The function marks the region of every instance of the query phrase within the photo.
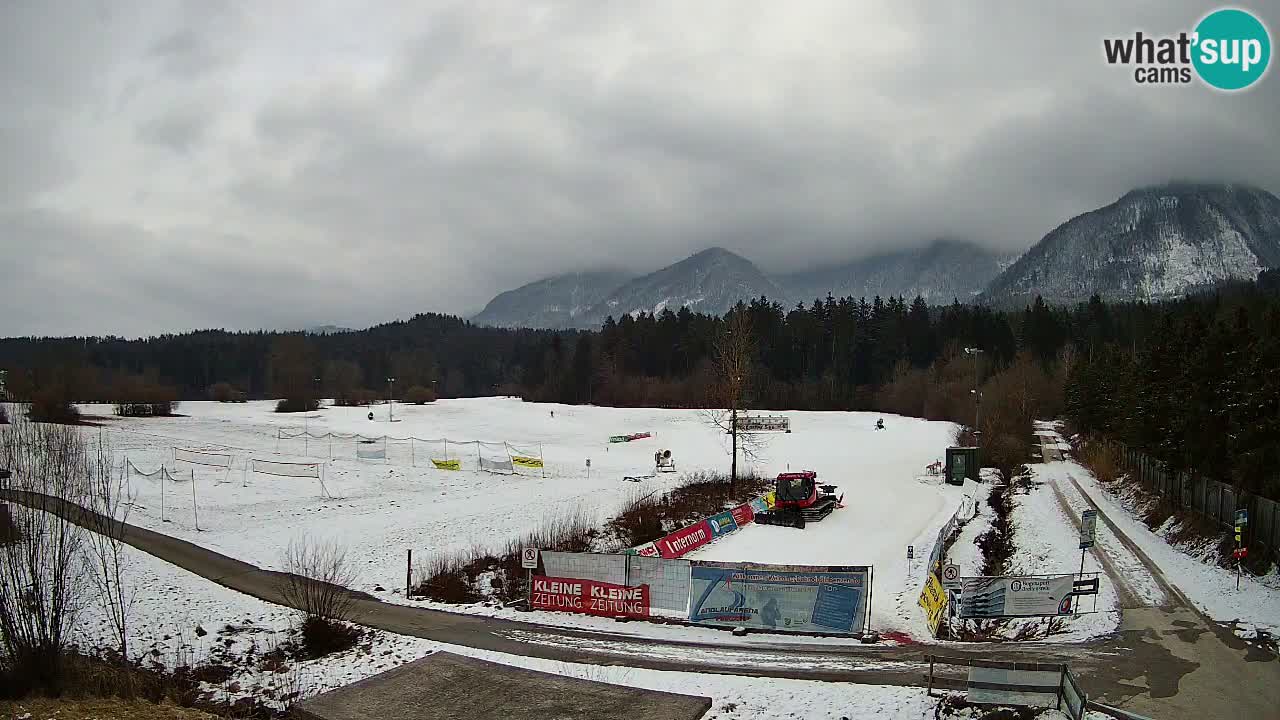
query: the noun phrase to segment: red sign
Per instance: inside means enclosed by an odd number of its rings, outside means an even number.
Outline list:
[[[531,606],[535,609],[552,610],[612,617],[622,616],[640,618],[649,618],[649,585],[631,587],[589,580],[534,576]]]
[[[737,526],[741,527],[753,521],[754,517],[754,511],[749,503],[738,506],[732,509],[731,513]]]
[[[635,554],[646,557],[658,557],[660,554],[657,547],[654,542],[649,542],[635,548]]]
[[[710,542],[713,536],[707,521],[703,520],[672,533],[656,541],[661,557],[666,558],[678,558]]]
[[[1247,548],[1242,547],[1234,550],[1233,555],[1234,558],[1239,559],[1247,557]]]

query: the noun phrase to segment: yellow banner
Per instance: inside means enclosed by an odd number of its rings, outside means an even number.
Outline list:
[[[931,633],[936,635],[947,605],[947,594],[936,572],[931,572],[920,596],[918,603],[925,611]]]
[[[512,463],[519,466],[530,468],[543,468],[543,462],[540,458],[523,456],[511,456]]]
[[[775,491],[770,491],[765,493],[764,497],[767,507],[771,509],[775,507]]]
[[[431,461],[437,469],[456,471],[460,470],[460,461],[456,459],[450,460],[444,460],[432,459]]]

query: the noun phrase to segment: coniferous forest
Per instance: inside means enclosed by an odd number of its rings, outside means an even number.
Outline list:
[[[1254,283],[1232,284],[1169,304],[1111,304],[1096,298],[1072,308],[1051,307],[1039,300],[1016,312],[957,303],[930,308],[923,300],[828,298],[788,309],[762,298],[738,306],[750,329],[753,359],[743,404],[756,409],[871,410],[955,421],[980,431],[973,436],[998,466],[1022,461],[1031,447],[1031,419],[1064,416],[1074,430],[1125,443],[1171,465],[1280,499],[1280,284],[1273,270]],[[596,332],[480,328],[455,317],[427,314],[362,330],[323,335],[208,330],[133,340],[114,338],[13,338],[0,340],[0,368],[7,370],[7,388],[13,400],[128,403],[167,400],[325,397],[349,405],[414,395],[414,400],[502,394],[540,401],[626,406],[698,407],[714,403],[716,341],[725,331],[727,320],[682,310],[610,319]]]

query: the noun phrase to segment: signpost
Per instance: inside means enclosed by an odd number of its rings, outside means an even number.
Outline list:
[[[910,576],[911,572],[912,561],[914,556],[914,545],[907,545],[907,561],[908,565],[907,572],[908,576]]]
[[[539,550],[536,548],[523,548],[521,552],[521,562],[522,568],[526,570],[526,593],[526,609],[531,611],[532,607],[533,584],[532,583],[532,570],[537,568],[539,557]]]
[[[962,585],[961,581],[959,565],[949,564],[943,568],[942,575],[942,583],[944,588],[948,590],[959,589]]]
[[[1248,513],[1247,509],[1242,508],[1235,511],[1234,526],[1234,537],[1236,544],[1236,548],[1233,554],[1237,562],[1237,579],[1236,586],[1237,592],[1240,588],[1240,582],[1242,571],[1242,559],[1247,556],[1247,549],[1243,544],[1243,531],[1248,522]]]
[[[591,461],[588,457],[585,462],[587,478],[589,481],[590,477]]]
[[[1081,519],[1079,543],[1079,547],[1081,551],[1081,561],[1079,574],[1083,579],[1084,570],[1085,556],[1086,550],[1094,546],[1096,539],[1096,529],[1097,511],[1092,509],[1082,511]],[[1072,610],[1078,613],[1078,605]]]

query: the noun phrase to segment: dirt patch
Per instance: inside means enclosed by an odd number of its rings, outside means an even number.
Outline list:
[[[219,716],[199,710],[167,704],[156,704],[139,700],[123,700],[116,698],[107,698],[82,700],[39,698],[31,698],[16,702],[0,702],[0,718],[7,720],[28,717],[32,720],[44,720],[51,717],[60,720],[216,720]]]

